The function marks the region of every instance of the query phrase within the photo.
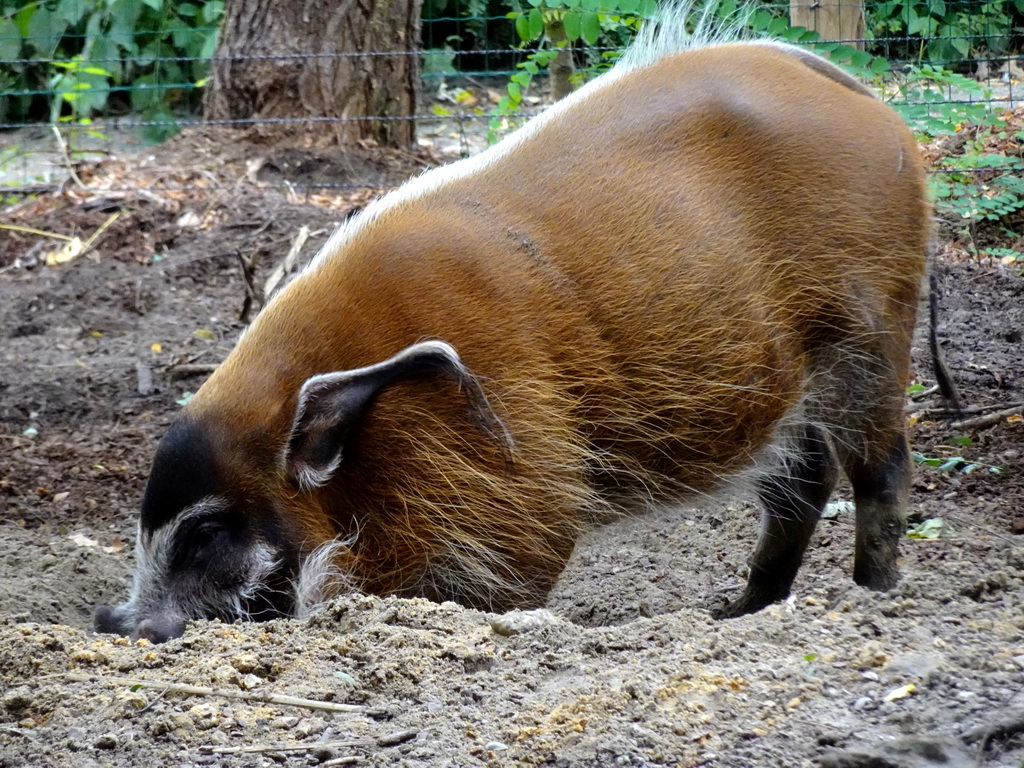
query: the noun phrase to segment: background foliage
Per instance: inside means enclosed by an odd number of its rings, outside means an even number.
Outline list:
[[[0,129],[35,123],[90,125],[97,116],[103,116],[103,131],[122,123],[138,127],[147,141],[160,141],[176,132],[179,120],[196,118],[225,0],[0,0]],[[977,135],[1003,135],[1003,147],[1024,139],[1020,132],[1005,131],[996,112],[990,84],[972,77],[981,69],[997,75],[1006,56],[1020,53],[1024,36],[1024,0],[868,0],[863,51],[848,42],[819,41],[816,33],[788,24],[789,3],[756,1],[760,7],[749,19],[755,32],[810,46],[874,85],[920,135],[949,135],[968,124],[978,126]],[[577,83],[606,68],[657,7],[655,0],[423,0],[423,75],[430,94],[452,82],[454,107],[433,103],[434,116],[487,119],[491,141],[516,125],[536,83],[562,51],[570,51]],[[990,152],[979,138],[947,160],[933,187],[942,212],[973,226],[983,220],[1004,225],[1024,208],[1021,153]],[[497,105],[481,106],[464,88],[482,82],[502,90]],[[736,0],[703,0],[714,4],[723,18],[736,10]],[[1024,77],[1009,67],[1002,78]],[[7,151],[0,147],[0,166]]]

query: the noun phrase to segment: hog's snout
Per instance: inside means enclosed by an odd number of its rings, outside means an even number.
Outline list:
[[[185,632],[185,619],[177,616],[153,616],[134,624],[128,611],[121,607],[114,608],[106,605],[96,607],[93,619],[95,632],[129,636],[133,639],[146,639],[153,643],[161,643],[180,636]]]
[[[140,622],[133,634],[134,639],[146,639],[153,643],[161,643],[180,636],[185,632],[185,623],[184,619],[170,617],[155,617]]]

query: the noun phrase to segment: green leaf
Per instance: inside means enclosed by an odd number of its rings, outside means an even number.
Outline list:
[[[860,69],[867,69],[873,62],[874,57],[870,53],[856,49],[850,57],[850,64],[854,67]]]
[[[581,35],[584,41],[590,45],[595,45],[600,37],[601,29],[598,14],[593,12],[587,12],[582,15],[581,22]]]
[[[14,17],[15,24],[18,29],[20,34],[23,38],[27,38],[29,34],[29,29],[32,19],[41,6],[35,3],[31,3],[21,9]]]
[[[920,35],[926,37],[933,37],[936,33],[936,29],[938,25],[936,20],[929,15],[920,16],[915,13],[911,12],[910,17],[908,20],[907,29],[908,34],[913,35]]]
[[[581,37],[581,17],[579,13],[575,11],[571,11],[566,13],[563,19],[564,28],[567,39],[573,43]]]
[[[891,71],[891,65],[889,61],[883,57],[879,56],[874,58],[870,65],[870,69],[873,74],[884,75]]]
[[[8,18],[0,18],[0,58],[9,59],[19,58],[21,53],[22,41],[19,30],[15,22]]]
[[[635,15],[640,7],[641,0],[619,0],[617,7],[618,12],[623,15]]]
[[[507,90],[510,97],[515,104],[521,103],[522,99],[522,92],[519,83],[512,81],[510,81],[507,86]]]
[[[857,50],[851,46],[843,44],[834,46],[830,52],[830,58],[834,61],[850,61]]]
[[[762,9],[756,12],[751,20],[751,25],[755,31],[761,32],[765,32],[775,17],[767,10]]]
[[[28,26],[28,39],[41,58],[50,59],[54,54],[60,39],[67,25],[65,21],[57,17],[44,7],[40,7],[36,13],[32,16]]]
[[[529,21],[526,15],[521,14],[515,17],[515,27],[517,34],[521,41],[528,42],[531,40],[530,33]]]
[[[216,51],[218,40],[218,35],[216,31],[214,31],[207,34],[204,39],[203,43],[198,55],[202,59],[210,59]]]
[[[529,32],[531,41],[538,39],[544,34],[544,24],[543,15],[539,8],[534,8],[529,13],[528,19],[529,21]]]
[[[219,21],[223,14],[224,4],[223,0],[213,0],[203,4],[201,14],[202,21],[206,24],[215,24]]]
[[[62,19],[69,25],[74,26],[82,19],[86,12],[87,6],[84,0],[62,0],[58,4],[54,11],[55,15]]]
[[[142,0],[143,3],[154,10],[159,12],[163,7],[163,0]]]
[[[907,531],[906,535],[911,538],[928,539],[936,539],[953,535],[954,531],[940,518],[930,518],[917,525],[913,526]]]

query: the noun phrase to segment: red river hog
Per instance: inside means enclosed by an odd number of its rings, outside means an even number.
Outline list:
[[[726,42],[681,34],[682,21],[665,18],[659,31],[647,31],[618,65],[482,153],[416,177],[342,225],[307,269],[269,303],[160,441],[142,504],[133,590],[125,604],[96,609],[95,629],[161,641],[181,634],[189,618],[256,619],[303,615],[330,595],[350,590],[448,600],[491,611],[541,606],[582,533],[611,519],[713,493],[737,477],[752,481],[765,510],[745,592],[719,611],[724,617],[750,613],[787,596],[812,532],[841,468],[852,484],[856,508],[853,580],[876,591],[894,587],[911,468],[903,414],[912,333],[930,234],[930,209],[916,143],[898,115],[850,76],[810,52],[771,42]]]

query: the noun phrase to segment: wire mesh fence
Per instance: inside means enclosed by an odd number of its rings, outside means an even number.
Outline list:
[[[161,141],[188,127],[336,128],[348,124],[412,124],[422,143],[434,145],[446,136],[445,153],[471,153],[551,102],[555,85],[549,75],[560,49],[568,52],[569,88],[597,74],[627,45],[641,20],[656,9],[654,0],[424,0],[419,44],[400,49],[346,49],[340,36],[333,46],[287,47],[249,52],[218,47],[226,10],[222,0],[171,3],[161,0],[0,0],[0,192],[9,195],[29,193],[63,178],[70,162],[89,153],[121,151]],[[1021,52],[1024,0],[910,0],[894,1],[816,0],[809,2],[745,4],[752,11],[745,22],[752,32],[814,47],[878,89],[916,129],[933,134],[950,132],[967,120],[988,125],[998,110],[1019,105],[1024,94]],[[415,59],[418,95],[415,106],[395,115],[378,110],[352,113],[334,105],[318,113],[217,115],[203,103],[214,71],[224,65],[277,69],[352,63],[361,74],[386,71],[400,58]],[[716,0],[717,12],[724,16],[735,10],[735,2]],[[317,188],[350,188],[321,179]],[[971,173],[990,169],[962,168],[958,172]]]

